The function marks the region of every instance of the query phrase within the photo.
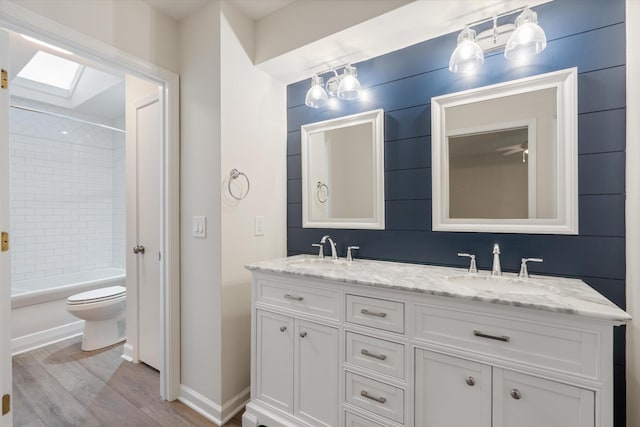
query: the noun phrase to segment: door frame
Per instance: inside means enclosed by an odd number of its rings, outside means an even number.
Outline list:
[[[104,42],[95,39],[10,2],[0,1],[0,25],[10,30],[33,36],[68,49],[81,56],[101,62],[117,70],[157,83],[161,88],[163,123],[162,171],[163,178],[161,195],[163,220],[160,244],[162,254],[161,273],[162,281],[160,294],[161,314],[161,353],[160,396],[166,400],[178,399],[180,382],[180,270],[179,199],[179,76],[174,73],[118,49]],[[0,346],[11,345],[1,341]]]

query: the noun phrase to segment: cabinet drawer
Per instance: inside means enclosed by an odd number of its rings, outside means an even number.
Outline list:
[[[383,425],[366,419],[345,410],[345,427],[384,427]]]
[[[347,295],[346,298],[346,320],[352,323],[371,327],[398,333],[404,333],[404,303],[400,302],[354,295]]]
[[[487,314],[473,313],[449,308],[445,310],[434,306],[416,305],[414,320],[415,338],[485,354],[490,356],[583,375],[594,378],[598,377],[598,358],[600,346],[599,337],[596,333],[525,321]]]
[[[346,332],[346,362],[381,373],[402,379],[405,377],[405,348],[403,344],[393,342],[351,332]]]
[[[340,296],[338,292],[330,290],[274,281],[265,279],[261,279],[257,285],[257,302],[298,311],[305,314],[314,315],[335,320],[339,319]]]
[[[400,388],[387,384],[359,375],[347,371],[345,378],[346,384],[345,401],[351,404],[402,424],[404,421],[404,390]]]

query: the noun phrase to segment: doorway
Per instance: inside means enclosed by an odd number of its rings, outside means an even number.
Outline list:
[[[59,27],[43,25],[36,32],[26,30],[30,27],[28,13],[22,11],[13,15],[4,11],[0,19],[0,27],[47,42],[55,40],[53,44],[59,44],[98,59],[102,65],[154,82],[159,88],[159,103],[162,119],[162,144],[160,150],[162,161],[159,168],[161,172],[158,182],[160,190],[160,226],[161,236],[159,246],[162,257],[159,261],[159,274],[160,280],[158,305],[160,314],[160,395],[167,400],[174,400],[178,396],[179,376],[179,320],[178,281],[179,277],[178,240],[178,125],[177,121],[178,101],[178,77],[174,74],[139,61],[120,52],[106,51],[102,44],[89,39],[84,35],[61,31]],[[10,393],[11,387],[10,362],[10,322],[4,319],[10,319],[10,306],[4,303],[1,308],[2,324],[0,366],[0,384],[3,394]],[[6,271],[4,267],[0,279],[0,300],[9,301],[10,287]],[[3,124],[8,122],[8,97],[2,97],[0,119]],[[3,169],[3,175],[0,179],[0,189],[7,193],[8,176]],[[8,149],[8,138],[3,134],[0,138],[0,145],[3,151]],[[0,425],[5,426],[11,425],[10,412],[8,416],[3,416]],[[9,227],[1,212],[0,224],[5,228]],[[8,55],[1,55],[0,59],[3,63]],[[9,69],[8,63],[0,65],[4,69]],[[4,255],[2,267],[6,266]]]

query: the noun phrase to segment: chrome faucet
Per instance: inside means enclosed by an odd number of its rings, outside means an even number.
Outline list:
[[[491,275],[502,275],[500,261],[500,249],[498,244],[496,243],[493,247],[493,264],[492,268]]]
[[[521,268],[518,277],[523,278],[530,278],[527,266],[527,262],[543,262],[543,258],[522,258],[521,261]]]
[[[336,248],[336,246],[334,242],[330,237],[329,235],[324,235],[326,236],[323,236],[320,242],[320,244],[325,244],[327,240],[329,241],[331,248],[331,259],[333,260],[337,260],[338,258]]]

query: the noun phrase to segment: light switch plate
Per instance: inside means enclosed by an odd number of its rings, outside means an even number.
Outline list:
[[[193,219],[193,234],[192,232],[193,237],[197,237],[202,238],[206,237],[206,217],[204,216],[194,216]]]
[[[255,236],[262,236],[265,234],[264,225],[264,216],[256,216],[255,219]]]

